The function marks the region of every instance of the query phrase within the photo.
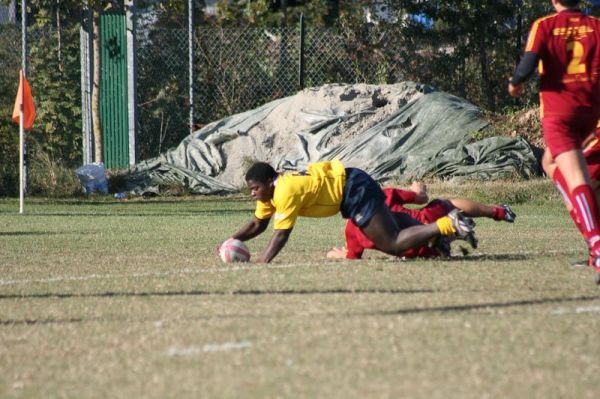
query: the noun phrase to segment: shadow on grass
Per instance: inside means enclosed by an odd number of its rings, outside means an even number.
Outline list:
[[[556,298],[537,299],[502,302],[495,302],[476,304],[454,305],[425,308],[410,308],[391,311],[371,312],[363,314],[365,315],[404,315],[430,313],[452,313],[467,312],[476,310],[504,308],[557,303],[563,303],[583,301],[592,301],[600,299],[600,295],[596,296],[584,296],[578,297]]]
[[[0,236],[40,236],[51,235],[64,234],[66,233],[52,232],[38,232],[30,231],[32,232],[24,231],[14,231],[10,232],[0,232]]]
[[[399,309],[394,311],[352,312],[324,313],[310,315],[325,317],[390,316],[436,313],[459,313],[477,310],[486,310],[500,308],[507,308],[536,305],[589,301],[600,300],[600,295],[595,296],[566,297],[500,302],[432,307]],[[277,295],[322,293],[326,294],[333,293],[358,293],[365,292],[365,290],[349,291],[351,290],[295,291],[257,291],[239,291],[232,293],[199,292],[163,293],[121,293],[85,294],[81,295],[73,294],[42,294],[31,296],[40,298],[58,297],[139,296],[158,295],[162,296],[177,295]],[[0,326],[72,324],[73,323],[117,321],[128,322],[134,321],[129,317],[79,317],[59,319],[12,319],[0,320]],[[296,317],[296,313],[289,315],[269,315],[261,314],[257,315],[245,314],[210,315],[190,318],[185,320],[232,319],[238,318],[243,319],[262,319]],[[366,292],[381,293],[394,292],[394,290],[366,290]],[[3,296],[0,298],[25,298],[29,296]],[[402,290],[398,293],[411,293],[411,290]],[[137,322],[150,321],[155,320],[136,319]]]
[[[535,255],[531,254],[519,254],[515,253],[497,254],[476,254],[466,253],[462,255],[454,255],[448,258],[437,257],[427,258],[412,258],[402,259],[402,263],[415,262],[431,261],[448,262],[470,262],[493,261],[518,261],[535,259]],[[386,261],[391,263],[399,261],[399,258],[395,258],[387,255],[379,256],[379,254],[369,255],[368,260]],[[571,252],[565,252],[565,254],[571,254]]]
[[[455,256],[446,260],[449,261],[465,261],[469,262],[476,261],[474,262],[489,261],[520,261],[532,259],[535,259],[535,256],[531,254],[522,254],[508,253],[506,254],[468,254],[464,256]]]
[[[60,299],[79,298],[145,297],[167,297],[190,296],[251,296],[274,295],[325,295],[348,294],[406,294],[433,293],[436,291],[429,289],[334,289],[311,290],[247,290],[225,291],[203,291],[199,290],[185,291],[143,292],[112,292],[90,293],[50,293],[28,294],[0,294],[0,300],[7,299],[41,299],[56,298]]]

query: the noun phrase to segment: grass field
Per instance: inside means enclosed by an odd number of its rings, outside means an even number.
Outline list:
[[[514,225],[478,219],[477,231],[481,247],[464,257],[455,242],[453,260],[400,261],[372,252],[363,261],[327,261],[323,256],[330,246],[342,244],[342,218],[301,219],[285,249],[271,265],[244,264],[224,265],[215,257],[215,246],[251,217],[253,204],[238,198],[209,198],[134,200],[27,200],[25,215],[18,215],[18,201],[0,198],[0,397],[5,398],[358,398],[596,398],[600,397],[600,289],[593,282],[592,270],[570,268],[569,262],[586,257],[584,245],[551,187],[545,181],[461,187],[434,184],[431,191],[446,196],[458,195],[516,203],[517,221]],[[254,256],[264,248],[270,233],[248,243]]]

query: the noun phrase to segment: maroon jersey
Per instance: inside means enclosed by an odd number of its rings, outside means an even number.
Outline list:
[[[541,78],[540,91],[541,113],[542,117],[549,116],[565,117],[583,115],[597,114],[600,109],[600,88],[599,84],[600,52],[600,21],[577,10],[566,10],[559,13],[541,18],[534,22],[531,28],[525,51],[537,54],[540,59],[539,70]]]

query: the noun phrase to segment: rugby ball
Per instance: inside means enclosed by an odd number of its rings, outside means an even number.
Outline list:
[[[222,261],[226,263],[237,262],[247,262],[250,258],[250,254],[249,250],[245,244],[241,241],[237,239],[230,238],[222,243],[219,249],[219,256]]]

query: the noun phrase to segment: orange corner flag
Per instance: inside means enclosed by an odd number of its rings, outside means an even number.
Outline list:
[[[20,74],[20,78],[18,90],[12,116],[13,121],[18,124],[20,123],[20,112],[23,111],[23,128],[27,130],[31,129],[36,115],[35,107],[31,93],[31,88],[21,69]]]

